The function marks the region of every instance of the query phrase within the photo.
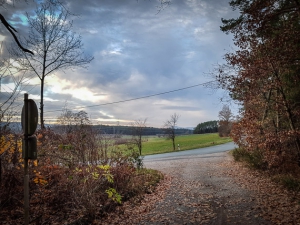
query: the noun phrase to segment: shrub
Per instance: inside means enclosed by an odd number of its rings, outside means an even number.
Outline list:
[[[300,179],[293,176],[294,175],[288,174],[279,174],[281,175],[276,175],[272,178],[275,182],[279,183],[285,187],[286,188],[293,191],[299,192],[300,190]]]
[[[109,141],[102,142],[99,138],[96,133],[90,132],[89,135],[94,135],[94,137],[85,137],[79,138],[80,133],[73,132],[72,136],[63,133],[59,134],[50,129],[37,131],[38,145],[38,161],[30,161],[29,169],[30,181],[30,223],[44,224],[59,223],[63,221],[74,224],[90,224],[95,217],[102,217],[108,212],[114,210],[116,206],[134,197],[141,198],[143,193],[151,191],[155,185],[162,177],[160,173],[148,170],[137,170],[134,165],[136,159],[134,154],[124,154],[124,150],[112,146],[113,152],[102,154],[104,148],[106,152]],[[23,163],[20,146],[21,136],[9,134],[5,134],[3,141],[5,147],[5,151],[1,151],[3,173],[0,185],[1,190],[0,195],[0,221],[9,224],[21,224],[23,220],[23,173],[22,169]],[[86,138],[90,142],[94,142],[80,145],[79,142]],[[79,152],[84,148],[84,156]],[[104,147],[100,146],[104,143],[106,143]]]
[[[258,149],[254,151],[250,152],[246,150],[243,148],[235,148],[232,152],[232,154],[235,160],[238,161],[243,161],[247,163],[250,167],[258,169],[266,169],[267,167],[267,163],[265,162],[262,154]]]

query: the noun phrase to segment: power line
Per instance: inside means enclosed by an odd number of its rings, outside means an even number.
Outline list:
[[[208,82],[202,83],[186,87],[173,90],[159,93],[154,94],[140,97],[124,100],[117,101],[113,102],[99,104],[95,105],[85,106],[77,108],[75,109],[77,110],[86,108],[90,108],[95,107],[109,105],[121,103],[143,99],[152,97],[166,94],[174,92],[181,91],[187,89],[193,88],[198,86],[207,85],[207,84],[215,82],[216,81],[210,81]],[[45,113],[56,112],[63,110],[61,109],[57,110],[45,111]]]

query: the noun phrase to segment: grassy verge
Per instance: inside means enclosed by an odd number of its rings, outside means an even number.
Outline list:
[[[177,151],[178,151],[177,147],[178,143],[180,146],[180,151],[200,148],[227,143],[233,141],[229,138],[222,138],[216,133],[212,133],[214,134],[199,134],[189,135],[177,136],[175,140],[176,150]],[[173,152],[172,145],[172,141],[165,138],[151,137],[150,139],[149,137],[147,142],[143,142],[143,147],[142,154],[145,155],[157,154],[162,153]]]

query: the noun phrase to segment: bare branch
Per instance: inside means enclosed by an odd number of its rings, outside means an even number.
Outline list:
[[[6,20],[3,16],[4,15],[0,14],[0,19],[3,24],[6,28],[12,35],[17,44],[22,51],[29,53],[33,55],[35,54],[31,51],[23,47],[20,43],[18,39],[14,33],[15,32],[17,32]]]

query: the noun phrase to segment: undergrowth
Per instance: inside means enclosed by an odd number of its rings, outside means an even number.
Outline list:
[[[267,164],[266,163],[263,159],[263,157],[262,153],[258,150],[251,152],[249,152],[245,150],[242,148],[235,148],[232,152],[232,154],[235,160],[238,161],[246,162],[249,167],[256,169],[261,169],[263,170],[267,168]]]
[[[248,166],[253,169],[264,171],[271,177],[271,180],[281,185],[285,188],[291,191],[298,193],[300,192],[300,167],[296,165],[289,162],[286,162],[280,165],[280,167],[269,167],[265,160],[264,161],[263,154],[258,150],[251,152],[247,151],[242,148],[237,148],[231,151],[235,161],[244,162]]]
[[[293,191],[300,192],[300,179],[290,174],[277,174],[279,175],[274,175],[272,178],[272,180],[282,185],[288,189]]]
[[[30,223],[35,224],[91,224],[93,220],[104,217],[118,206],[129,200],[140,201],[145,193],[152,193],[156,185],[163,177],[160,172],[136,167],[136,153],[132,149],[132,154],[125,154],[116,146],[111,146],[110,141],[86,127],[80,126],[68,133],[58,133],[48,129],[37,132],[38,145],[38,160],[31,160],[29,165],[30,185]],[[24,217],[23,192],[23,183],[24,177],[21,144],[22,136],[14,134],[6,134],[1,137],[0,155],[2,171],[0,175],[0,222],[6,224],[23,224]],[[107,143],[106,145],[98,145],[100,138]],[[108,153],[108,148],[114,148],[113,152]]]

